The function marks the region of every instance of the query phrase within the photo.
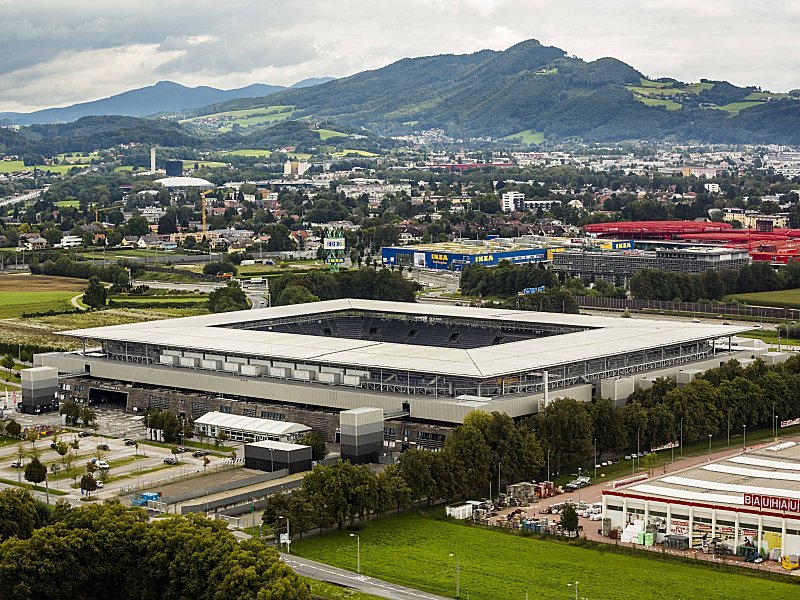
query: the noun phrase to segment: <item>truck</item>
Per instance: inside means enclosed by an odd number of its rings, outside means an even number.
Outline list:
[[[147,507],[149,501],[158,502],[162,499],[159,493],[149,492],[144,492],[135,497],[131,501],[132,506]]]

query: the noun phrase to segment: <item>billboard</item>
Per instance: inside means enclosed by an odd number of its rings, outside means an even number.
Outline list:
[[[324,250],[345,250],[345,238],[325,238],[323,242],[323,246]]]

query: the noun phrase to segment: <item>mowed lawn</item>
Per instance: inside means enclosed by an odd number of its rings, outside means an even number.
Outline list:
[[[87,284],[84,280],[58,277],[26,275],[1,275],[0,280],[0,318],[10,318],[19,317],[22,313],[68,310],[72,307],[70,299],[85,290]]]
[[[384,517],[369,524],[360,533],[362,574],[383,579],[449,597],[455,595],[455,560],[448,555],[454,553],[459,556],[461,597],[477,600],[524,599],[527,593],[530,598],[561,599],[573,597],[574,591],[566,586],[568,582],[580,581],[580,597],[628,600],[656,599],[660,600],[700,598],[705,600],[743,598],[778,600],[800,597],[800,584],[769,580],[738,572],[719,571],[711,567],[697,566],[653,558],[629,556],[616,553],[578,547],[559,542],[530,538],[468,526],[416,513],[411,513],[396,517]],[[293,542],[292,553],[354,571],[356,567],[356,540],[345,531]]]
[[[750,305],[757,306],[761,306],[795,308],[800,308],[800,289],[785,290],[766,292],[762,292],[739,294],[728,296],[726,300],[733,300]]]

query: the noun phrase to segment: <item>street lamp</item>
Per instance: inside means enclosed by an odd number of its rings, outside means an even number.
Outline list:
[[[683,427],[682,428],[683,423],[683,418],[681,418],[680,423],[680,453],[682,457],[683,451],[683,443],[682,445],[683,435],[682,433]]]
[[[286,522],[286,538],[287,554],[290,554],[290,526],[289,517],[278,516],[279,521],[280,520],[285,518]]]
[[[594,474],[595,480],[597,477],[597,452],[596,441],[597,443],[596,437],[593,441],[594,445]]]
[[[775,424],[774,426],[775,430],[775,434],[774,436],[777,440],[778,421],[778,416],[776,415],[774,415]]]
[[[205,506],[205,510],[206,516],[208,513],[208,502],[209,492],[207,489],[205,492],[206,498]]]
[[[731,408],[729,408],[728,411],[727,435],[727,444],[729,447],[730,443],[730,426]]]
[[[777,431],[776,424],[777,426],[776,419],[775,402],[773,402],[773,412],[772,410],[773,416],[773,437],[777,437]]]
[[[350,533],[350,537],[355,537],[357,542],[357,574],[360,574],[360,536],[356,534],[352,533]]]
[[[460,578],[459,559],[458,555],[453,553],[449,553],[451,558],[455,558],[456,572],[456,593],[455,597],[456,599],[460,598]]]
[[[747,450],[746,449],[746,424],[743,424],[743,449]]]
[[[708,453],[709,459],[710,461],[711,447],[712,434],[708,434],[709,442],[709,448]]]

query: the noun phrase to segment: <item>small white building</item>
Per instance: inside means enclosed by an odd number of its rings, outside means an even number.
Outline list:
[[[247,443],[268,440],[291,443],[295,442],[299,437],[312,430],[308,426],[292,422],[244,416],[213,411],[205,414],[194,421],[194,428],[197,435],[214,438],[223,432],[228,439]]]

